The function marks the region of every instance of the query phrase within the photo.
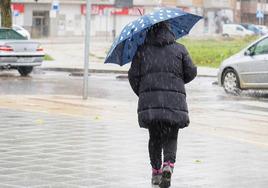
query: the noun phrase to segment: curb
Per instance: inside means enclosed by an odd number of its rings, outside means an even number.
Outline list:
[[[84,70],[80,68],[40,68],[41,70],[48,71],[63,72],[67,72],[71,73],[72,76],[83,76],[84,73],[83,72]],[[101,69],[89,69],[89,73],[97,73],[116,74],[120,74],[127,75],[128,73],[128,71],[121,70],[117,70]],[[217,76],[218,75],[198,74],[197,77],[203,77],[212,78],[216,78]],[[127,76],[120,76],[123,78],[127,78]]]
[[[48,71],[64,72],[68,72],[72,74],[72,75],[79,76],[83,76],[83,73],[84,69],[76,68],[41,68],[41,70]],[[104,73],[121,74],[128,74],[128,71],[114,70],[97,69],[89,69],[89,73]]]

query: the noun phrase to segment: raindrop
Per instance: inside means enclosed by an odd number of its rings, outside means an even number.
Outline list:
[[[142,24],[142,28],[146,27],[145,26],[145,24]]]
[[[138,29],[139,28],[135,28],[134,32],[135,30],[135,33]]]
[[[170,18],[171,18],[171,15],[166,15]]]
[[[171,13],[171,11],[169,10],[166,11],[167,13]]]
[[[161,20],[165,18],[162,17],[159,17]]]
[[[180,15],[178,14],[180,13],[175,13],[176,16]]]
[[[123,40],[123,36],[121,36],[120,40]]]
[[[130,30],[127,34],[128,36],[130,34]]]

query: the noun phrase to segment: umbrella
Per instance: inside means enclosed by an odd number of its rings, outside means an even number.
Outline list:
[[[132,22],[125,26],[118,38],[116,38],[106,58],[104,63],[113,63],[122,66],[132,61],[133,58],[139,46],[143,44],[145,40],[147,32],[152,26],[158,23],[163,22],[168,22],[177,40],[178,39],[188,34],[192,28],[202,17],[193,14],[187,13],[177,8],[162,8],[158,10],[149,14],[142,16],[138,19]]]

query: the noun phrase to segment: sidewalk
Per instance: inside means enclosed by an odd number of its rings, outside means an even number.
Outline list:
[[[65,40],[60,38],[58,39],[46,39],[40,40],[44,47],[46,53],[53,57],[55,61],[47,61],[43,62],[42,69],[49,70],[77,72],[83,72],[84,62],[84,46],[82,38],[71,38]],[[115,73],[126,74],[129,69],[130,63],[122,67],[118,65],[112,64],[103,64],[106,57],[106,53],[108,52],[111,45],[111,41],[103,38],[93,38],[91,42],[90,50],[90,54],[89,65],[90,72],[103,73]],[[211,68],[199,67],[198,70],[198,76],[216,77],[218,69]]]
[[[53,61],[45,61],[42,66],[42,69],[46,70],[59,71],[82,73],[84,69],[83,66],[85,65],[81,62],[77,62],[72,64],[71,63],[67,64],[65,60],[65,62]],[[110,73],[127,74],[128,71],[130,67],[130,64],[124,65],[126,66],[121,67],[118,65],[110,64],[98,63],[90,62],[89,65],[90,72],[97,73]],[[214,68],[200,67],[198,67],[198,76],[207,77],[217,77],[217,75],[218,69]]]
[[[147,131],[138,127],[136,117],[132,114],[136,113],[136,103],[116,103],[106,99],[91,98],[86,102],[77,97],[71,96],[0,96],[0,144],[1,148],[0,157],[0,188],[7,188],[141,188],[150,188],[150,168],[147,148],[148,136]],[[184,130],[180,131],[179,137],[178,158],[172,181],[173,188],[206,188],[210,187],[225,188],[258,188],[267,187],[267,168],[263,168],[267,163],[267,149],[224,137],[214,136],[196,127],[198,123]]]
[[[18,76],[1,79],[0,106],[0,188],[146,188],[150,187],[151,172],[148,153],[148,131],[139,128],[137,118],[137,107],[138,99],[132,91],[127,81],[115,79],[117,75],[109,74],[92,74],[89,78],[89,100],[82,100],[82,77],[71,77],[66,73],[53,72],[44,74],[36,74],[32,77],[22,78]],[[172,188],[258,188],[267,187],[268,183],[267,160],[268,152],[267,147],[268,101],[264,99],[251,100],[253,98],[228,96],[222,89],[211,84],[214,78],[207,78],[199,77],[187,86],[187,100],[190,112],[191,125],[187,128],[180,131],[179,136],[177,161],[172,183]]]

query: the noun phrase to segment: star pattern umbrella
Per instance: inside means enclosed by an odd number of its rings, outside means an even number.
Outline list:
[[[178,39],[188,34],[192,28],[202,17],[193,14],[187,13],[177,8],[162,8],[158,10],[149,14],[145,15],[134,21],[125,26],[118,38],[114,42],[105,60],[105,63],[113,63],[122,66],[132,61],[139,46],[143,44],[145,40],[147,32],[151,27],[158,23],[163,22],[168,22],[171,27],[171,29],[177,39]]]

